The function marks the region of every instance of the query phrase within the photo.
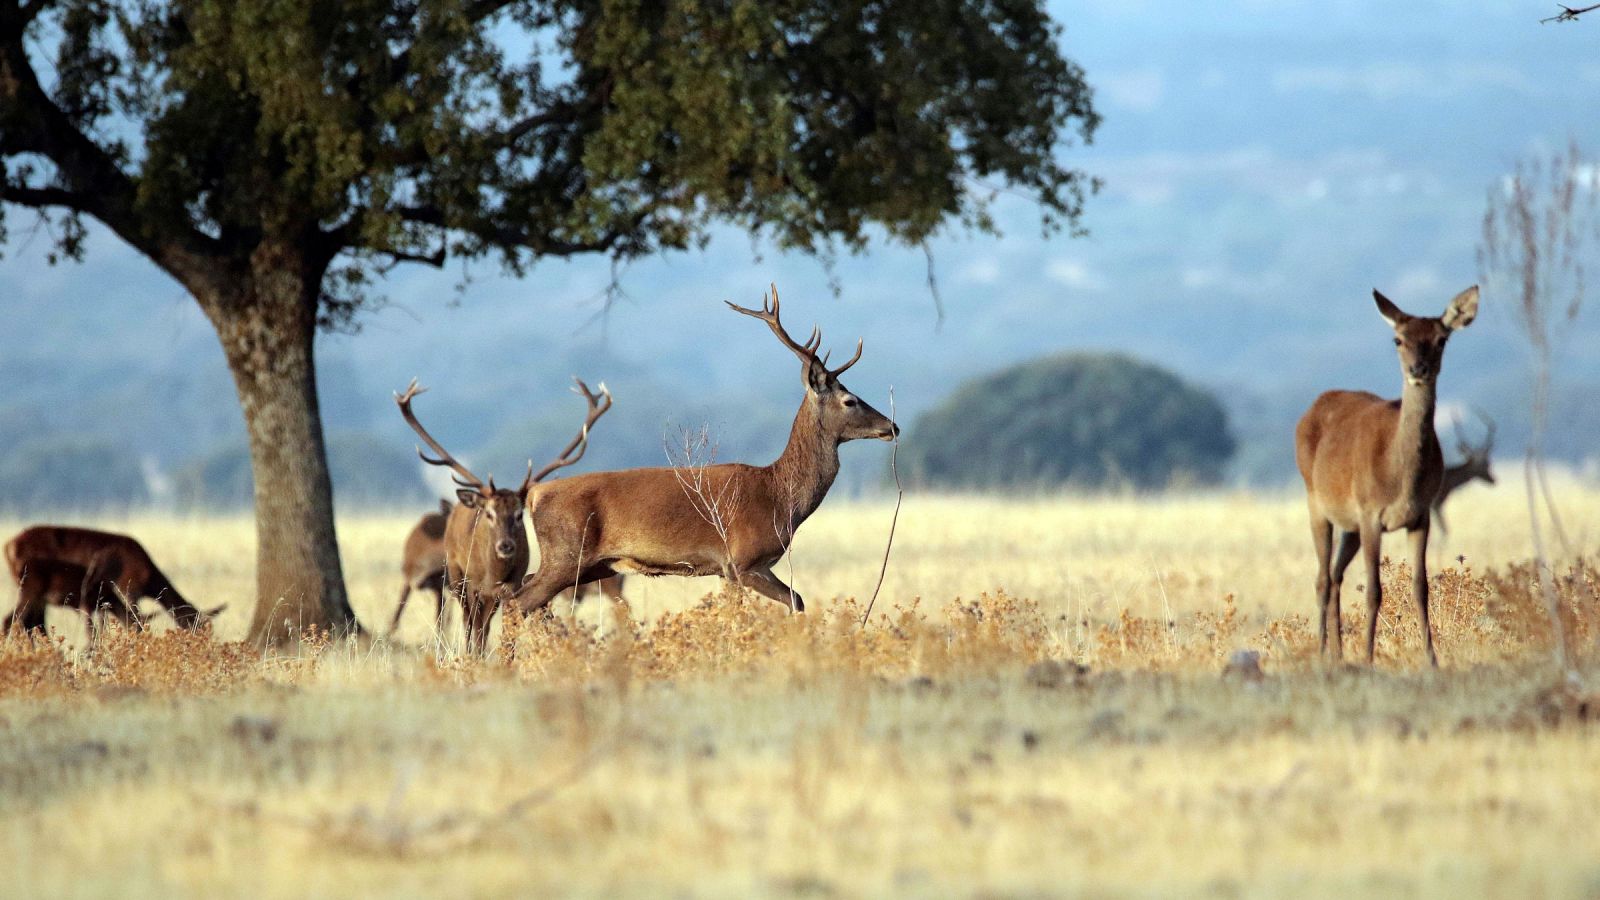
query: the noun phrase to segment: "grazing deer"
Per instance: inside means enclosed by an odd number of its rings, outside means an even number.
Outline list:
[[[1385,400],[1367,392],[1330,391],[1318,397],[1296,428],[1296,462],[1306,484],[1312,536],[1318,559],[1317,587],[1322,651],[1341,658],[1340,590],[1344,573],[1359,548],[1364,550],[1368,579],[1366,661],[1372,664],[1378,613],[1381,606],[1380,543],[1383,533],[1405,528],[1410,536],[1414,595],[1429,666],[1437,667],[1429,623],[1426,554],[1432,505],[1438,495],[1445,467],[1434,425],[1437,380],[1446,343],[1453,332],[1470,324],[1476,316],[1480,293],[1475,285],[1455,297],[1439,319],[1407,315],[1375,289],[1374,298],[1381,314],[1392,327],[1405,383],[1400,400]]]
[[[450,501],[441,499],[439,511],[425,514],[407,535],[403,548],[401,571],[405,580],[388,634],[392,636],[398,627],[410,594],[414,590],[429,590],[435,594],[436,618],[437,626],[442,632],[446,610],[444,599],[445,565],[445,530],[452,508]]]
[[[461,604],[468,651],[482,655],[487,649],[489,624],[503,600],[521,584],[529,566],[529,546],[521,515],[530,488],[554,471],[578,462],[586,451],[590,428],[610,409],[613,399],[603,383],[597,396],[581,380],[574,379],[588,406],[588,412],[578,434],[556,458],[535,474],[531,460],[524,480],[517,489],[496,488],[491,477],[486,485],[434,440],[411,412],[411,401],[423,390],[414,379],[404,393],[394,395],[405,420],[437,456],[430,458],[418,449],[419,456],[429,465],[446,466],[454,471],[459,503],[448,514],[444,535],[446,582]]]
[[[1481,480],[1493,486],[1496,482],[1491,469],[1491,458],[1495,436],[1495,423],[1479,410],[1478,416],[1485,421],[1487,428],[1486,438],[1481,446],[1473,447],[1462,432],[1459,419],[1454,423],[1458,447],[1463,456],[1463,461],[1448,467],[1444,470],[1439,490],[1432,504],[1432,514],[1443,533],[1449,531],[1443,513],[1443,504],[1455,490],[1474,480]]]
[[[828,369],[826,356],[819,358],[820,332],[814,328],[806,344],[794,341],[781,325],[776,287],[760,312],[728,304],[736,312],[764,321],[777,339],[800,359],[806,392],[783,453],[771,465],[720,464],[703,466],[690,473],[671,467],[588,473],[537,487],[528,493],[527,506],[541,554],[540,567],[513,598],[525,612],[543,607],[563,589],[623,573],[694,576],[718,574],[798,611],[805,609],[802,599],[771,570],[785,553],[798,526],[819,506],[839,471],[839,444],[856,439],[894,440],[899,427],[841,385],[838,377],[860,359],[862,344],[841,368]]]
[[[146,550],[134,538],[124,535],[67,526],[36,526],[23,530],[4,546],[8,567],[30,607],[19,600],[18,608],[6,620],[6,626],[19,622],[25,628],[43,628],[44,606],[51,602],[76,606],[88,615],[90,640],[95,636],[93,612],[104,608],[127,624],[146,621],[136,608],[140,598],[152,598],[169,612],[178,626],[191,629],[206,625],[225,605],[202,612],[186,600],[154,563]],[[36,574],[43,575],[36,585],[26,584]]]

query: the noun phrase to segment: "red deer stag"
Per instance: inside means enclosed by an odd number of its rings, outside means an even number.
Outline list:
[[[155,564],[145,549],[134,538],[124,535],[66,526],[35,526],[24,530],[4,546],[9,568],[20,589],[18,608],[4,621],[7,627],[18,624],[27,629],[43,629],[45,606],[52,602],[81,609],[88,616],[90,640],[95,637],[94,612],[104,609],[127,624],[146,621],[136,608],[140,599],[150,597],[172,614],[177,626],[190,629],[203,626],[226,606],[200,611],[184,598]]]
[[[1322,651],[1341,658],[1340,590],[1345,571],[1358,550],[1364,550],[1368,578],[1366,661],[1372,664],[1378,614],[1381,607],[1380,543],[1383,533],[1405,528],[1410,536],[1414,593],[1428,664],[1437,667],[1429,623],[1426,557],[1431,509],[1443,479],[1443,458],[1434,425],[1437,380],[1446,343],[1453,332],[1469,325],[1476,316],[1480,293],[1475,285],[1455,297],[1440,318],[1409,316],[1376,290],[1374,296],[1380,313],[1392,327],[1404,379],[1402,398],[1388,401],[1366,392],[1332,390],[1318,397],[1296,428],[1296,462],[1306,484],[1312,535],[1318,560],[1317,588]]]
[[[536,474],[530,461],[525,479],[517,489],[496,488],[491,477],[486,485],[430,436],[413,414],[410,402],[423,390],[414,379],[405,392],[395,396],[404,419],[437,456],[430,458],[418,450],[419,456],[429,465],[446,466],[454,471],[460,503],[449,513],[444,534],[446,582],[461,604],[468,651],[481,655],[487,651],[489,624],[504,599],[522,583],[529,565],[529,545],[521,514],[530,488],[556,470],[577,463],[586,451],[590,429],[611,407],[613,398],[602,383],[599,395],[593,394],[581,380],[574,379],[589,408],[578,434],[559,455]]]
[[[1496,481],[1491,470],[1491,459],[1496,430],[1494,421],[1478,410],[1477,415],[1486,422],[1487,432],[1483,444],[1473,448],[1462,432],[1459,419],[1455,422],[1458,448],[1463,456],[1463,461],[1448,467],[1444,470],[1439,490],[1432,504],[1432,515],[1443,533],[1448,531],[1447,523],[1443,514],[1443,505],[1448,497],[1457,489],[1474,480],[1481,480],[1492,486]]]
[[[806,395],[795,418],[788,444],[775,463],[762,467],[740,464],[707,465],[688,472],[672,466],[584,474],[537,487],[528,493],[527,504],[541,556],[540,568],[514,598],[525,612],[543,607],[563,589],[623,573],[696,576],[717,574],[801,612],[803,600],[771,570],[786,551],[798,526],[819,506],[839,471],[839,444],[853,439],[895,439],[899,427],[840,384],[839,376],[861,358],[862,344],[843,366],[829,370],[826,356],[818,358],[821,335],[815,327],[807,343],[795,342],[780,324],[776,287],[760,312],[728,304],[736,312],[764,321],[779,341],[800,359]]]

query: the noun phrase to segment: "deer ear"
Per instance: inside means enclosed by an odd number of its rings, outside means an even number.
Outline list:
[[[1381,315],[1393,328],[1397,328],[1411,317],[1400,309],[1378,290],[1374,288],[1373,296]]]
[[[1475,320],[1479,301],[1479,286],[1474,285],[1459,294],[1452,300],[1441,318],[1441,322],[1447,329],[1454,330],[1468,326]]]
[[[452,511],[452,505],[450,501],[446,499],[440,499],[440,513],[447,515]]]
[[[468,488],[462,488],[457,491],[457,496],[462,505],[468,508],[477,509],[479,506],[480,494],[476,489]]]
[[[821,394],[829,390],[832,379],[826,367],[821,361],[813,359],[806,364],[803,379],[808,390],[812,393]]]

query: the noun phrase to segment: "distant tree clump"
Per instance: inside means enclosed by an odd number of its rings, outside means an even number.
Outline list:
[[[363,507],[391,507],[419,502],[431,496],[421,476],[419,464],[411,449],[364,433],[354,432],[330,436],[328,445],[332,480],[341,504]],[[180,506],[238,508],[249,506],[254,495],[251,461],[248,448],[242,442],[223,446],[180,469],[174,477],[174,495]]]
[[[138,460],[110,442],[85,441],[68,435],[27,441],[0,455],[0,507],[16,510],[90,510],[139,504],[148,499],[147,484]]]
[[[902,449],[906,470],[914,480],[927,485],[967,488],[1007,488],[1057,486],[1162,488],[1175,483],[1215,483],[1236,447],[1223,408],[1213,394],[1187,384],[1168,371],[1121,354],[1074,353],[1033,361],[965,383],[944,403],[920,417]]]

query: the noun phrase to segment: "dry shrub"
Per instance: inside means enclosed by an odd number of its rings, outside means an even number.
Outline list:
[[[820,612],[796,616],[766,599],[735,589],[727,589],[684,611],[666,614],[647,627],[630,619],[624,605],[617,610],[615,626],[603,634],[548,615],[508,616],[501,636],[501,657],[516,676],[540,680],[658,680],[766,673],[790,677],[851,673],[893,677],[939,674],[953,670],[986,671],[1035,662],[1049,655],[1053,642],[1037,604],[999,592],[949,604],[940,622],[923,614],[917,604],[897,608],[864,628],[859,623],[863,611],[854,599],[837,603]],[[459,662],[441,667],[456,678],[471,663]]]
[[[14,631],[0,639],[0,696],[44,696],[68,692],[74,687],[75,680],[67,662],[61,638]]]
[[[101,637],[80,668],[80,673],[96,685],[138,688],[163,693],[203,694],[228,691],[262,679],[261,654],[241,642],[222,642],[213,640],[209,628],[191,630],[173,629],[159,632],[113,625],[102,630]]]

